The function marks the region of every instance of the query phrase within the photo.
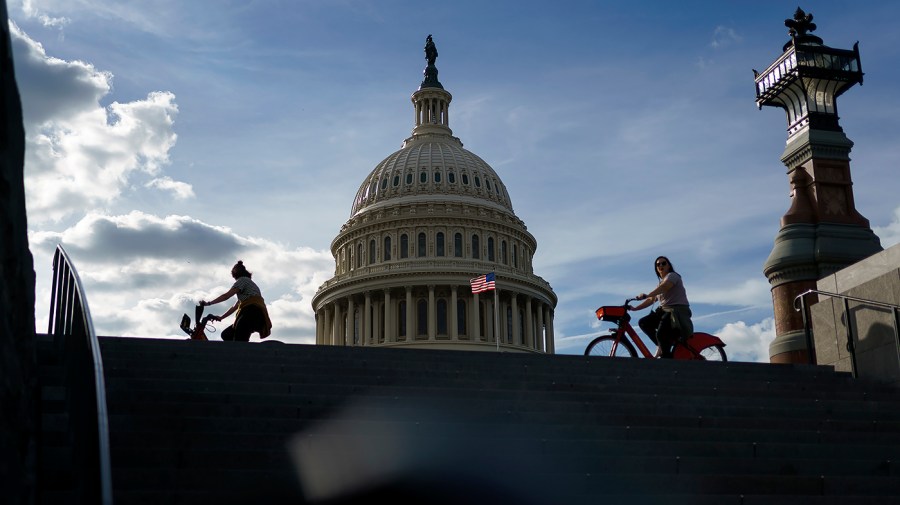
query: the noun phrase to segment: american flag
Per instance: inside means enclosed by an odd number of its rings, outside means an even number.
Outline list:
[[[470,283],[472,288],[472,293],[479,293],[484,291],[493,290],[495,289],[495,274],[492,272],[485,275],[470,279]]]

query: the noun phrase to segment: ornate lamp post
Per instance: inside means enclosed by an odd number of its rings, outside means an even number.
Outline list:
[[[762,73],[755,71],[757,106],[775,106],[787,111],[788,137],[781,161],[785,164],[791,187],[791,206],[784,216],[771,253],[764,265],[764,272],[771,286],[775,318],[776,338],[770,345],[770,361],[774,363],[808,362],[810,356],[800,314],[793,309],[793,298],[807,289],[815,289],[816,281],[881,250],[880,241],[870,228],[868,220],[857,212],[853,198],[849,154],[853,144],[840,128],[836,99],[856,83],[862,83],[863,79],[857,42],[852,50],[836,49],[824,45],[821,38],[807,33],[816,30],[812,15],[798,8],[793,18],[785,21],[791,38],[783,47],[783,54]]]

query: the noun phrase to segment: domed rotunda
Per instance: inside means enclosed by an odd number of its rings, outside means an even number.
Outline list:
[[[533,272],[532,259],[538,243],[515,213],[507,189],[495,171],[483,160],[465,148],[449,127],[449,107],[452,97],[438,81],[435,63],[437,52],[430,34],[426,40],[425,78],[411,98],[415,111],[415,127],[400,149],[383,160],[364,179],[353,202],[350,217],[330,246],[336,263],[334,277],[321,285],[311,303],[316,315],[316,344],[553,353],[553,316],[557,298],[550,285]],[[470,280],[494,272],[497,289],[473,294]]]

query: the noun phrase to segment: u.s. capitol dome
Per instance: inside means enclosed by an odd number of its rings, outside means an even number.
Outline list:
[[[386,157],[365,177],[353,201],[350,216],[330,245],[335,261],[335,276],[320,286],[311,303],[316,315],[316,343],[327,345],[407,347],[494,351],[553,352],[553,318],[557,297],[548,283],[533,272],[532,259],[538,243],[514,212],[510,195],[497,173],[482,159],[465,148],[449,127],[449,107],[452,97],[437,80],[436,51],[430,35],[427,40],[425,79],[411,97],[415,110],[415,126],[399,150]],[[471,280],[493,272],[496,289],[473,293]]]

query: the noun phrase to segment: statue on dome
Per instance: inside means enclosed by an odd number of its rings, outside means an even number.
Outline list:
[[[438,80],[438,71],[435,65],[436,58],[439,56],[431,34],[426,37],[426,44],[424,49],[427,65],[424,71],[424,79],[420,86],[420,88],[434,87],[443,89],[443,87]]]
[[[434,66],[438,53],[431,34],[429,34],[426,39],[426,44],[424,49],[426,57],[427,62],[429,66]]]

